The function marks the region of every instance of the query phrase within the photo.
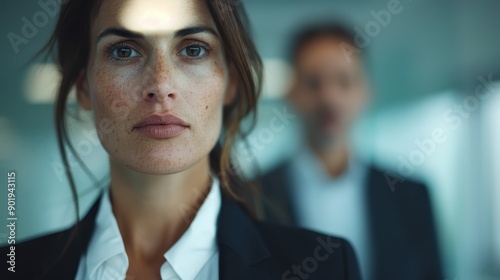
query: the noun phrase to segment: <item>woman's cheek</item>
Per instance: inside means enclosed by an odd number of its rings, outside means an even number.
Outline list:
[[[131,81],[127,79],[124,75],[116,71],[102,70],[101,71],[97,71],[94,86],[94,102],[96,106],[95,108],[99,108],[99,112],[94,112],[102,116],[115,119],[125,120],[127,117],[132,106],[133,94],[130,89],[133,89]]]
[[[213,68],[208,71],[207,76],[203,75],[196,84],[196,89],[194,89],[197,104],[198,111],[203,120],[208,121],[213,124],[212,127],[217,126],[217,122],[222,118],[220,116],[222,111],[225,92],[225,78],[222,71]]]
[[[121,77],[113,72],[112,71],[100,71],[96,71],[91,83],[93,85],[91,90],[93,106],[93,111],[96,129],[98,130],[98,134],[102,144],[110,153],[109,148],[115,146],[120,131],[127,130],[126,123],[127,118],[131,110],[131,104],[127,101],[126,94],[124,94],[125,86],[119,77]]]

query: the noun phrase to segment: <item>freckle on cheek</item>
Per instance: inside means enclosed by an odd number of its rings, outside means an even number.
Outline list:
[[[209,106],[207,104],[206,109],[207,110]]]

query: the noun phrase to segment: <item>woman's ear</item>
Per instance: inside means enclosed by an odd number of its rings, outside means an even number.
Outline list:
[[[238,82],[236,70],[233,63],[232,65],[232,62],[229,71],[229,82],[224,99],[224,105],[228,105],[232,103],[233,103],[234,99],[235,99],[238,86]]]
[[[76,89],[77,99],[80,106],[85,110],[92,110],[90,94],[88,84],[88,82],[86,78],[85,70],[83,70],[79,75],[76,82]]]

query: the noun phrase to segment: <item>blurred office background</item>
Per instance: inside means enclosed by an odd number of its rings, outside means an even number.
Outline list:
[[[292,155],[299,144],[300,120],[288,119],[284,130],[274,131],[268,124],[284,110],[292,111],[283,99],[290,68],[287,58],[290,35],[303,24],[321,19],[344,20],[365,34],[369,42],[361,51],[366,53],[369,74],[373,87],[373,99],[369,109],[360,119],[353,135],[356,150],[359,155],[396,175],[403,162],[410,161],[412,168],[408,175],[428,183],[435,213],[443,259],[449,279],[500,279],[500,84],[500,19],[500,2],[495,0],[467,1],[400,0],[400,13],[392,14],[388,24],[379,24],[373,14],[388,7],[393,0],[360,1],[332,0],[244,0],[253,28],[253,35],[266,67],[265,87],[258,113],[258,124],[249,139],[249,147],[238,146],[239,161],[250,176],[255,172],[255,164],[264,172]],[[0,20],[1,50],[0,154],[2,178],[0,219],[6,221],[7,171],[15,171],[17,175],[17,211],[18,219],[17,238],[22,240],[69,226],[74,218],[71,195],[63,171],[57,148],[53,123],[52,102],[57,76],[53,66],[38,59],[30,60],[48,38],[57,18],[42,9],[38,1],[7,1],[2,4]],[[92,124],[74,121],[73,143],[97,178],[105,178],[107,171],[106,156],[97,139]],[[77,165],[73,164],[80,188],[83,213],[97,195],[92,181]],[[22,34],[24,17],[30,21],[37,20],[36,33],[15,49],[8,39],[8,33]],[[425,153],[417,143],[431,139],[435,130],[445,132],[446,140]],[[6,229],[0,229],[0,242],[6,243]],[[425,155],[416,161],[416,152]],[[459,105],[465,110],[460,114]]]

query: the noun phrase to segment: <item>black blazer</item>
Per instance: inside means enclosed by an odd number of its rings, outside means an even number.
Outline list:
[[[372,166],[369,170],[365,186],[366,190],[365,202],[367,211],[369,236],[372,253],[373,280],[401,279],[406,280],[443,279],[440,259],[431,207],[427,188],[421,184],[407,179],[402,182],[400,181],[393,185],[389,184],[388,179],[394,180],[394,177]],[[290,189],[291,179],[289,175],[290,162],[285,162],[261,178],[262,190],[264,219],[277,224],[292,225],[297,225],[295,209],[292,204]]]
[[[236,201],[223,192],[221,209],[218,219],[217,241],[219,246],[219,279],[246,279],[250,280],[283,279],[295,280],[302,279],[359,279],[359,273],[355,256],[350,244],[345,240],[324,235],[309,231],[286,227],[272,225],[255,221],[246,214]],[[71,234],[73,227],[67,230],[44,236],[16,245],[15,249],[16,259],[15,274],[7,270],[6,256],[9,247],[1,247],[2,262],[1,279],[54,279],[59,280],[74,279],[78,268],[80,257],[86,248],[94,229],[94,222],[99,204],[97,200],[81,222],[74,240],[67,249],[67,253],[61,258],[57,259]]]

